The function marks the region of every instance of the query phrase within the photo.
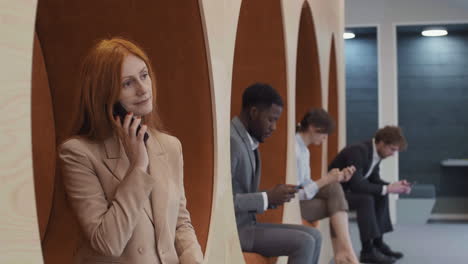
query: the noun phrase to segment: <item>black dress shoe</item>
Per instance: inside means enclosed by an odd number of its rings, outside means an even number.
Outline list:
[[[404,257],[403,253],[395,251],[394,251],[386,244],[384,243],[378,246],[376,245],[375,247],[382,253],[387,256],[393,257],[396,259],[400,259]]]
[[[365,251],[361,251],[360,257],[360,261],[361,263],[372,264],[391,264],[395,263],[396,260],[392,257],[388,256],[385,255],[375,248],[370,249],[372,250]]]

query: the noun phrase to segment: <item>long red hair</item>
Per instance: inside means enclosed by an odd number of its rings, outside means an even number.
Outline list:
[[[117,130],[113,115],[113,105],[119,101],[121,90],[121,73],[123,60],[128,54],[132,54],[144,61],[148,69],[149,76],[152,81],[153,107],[153,111],[142,118],[142,122],[152,129],[161,130],[162,126],[156,108],[156,79],[149,59],[143,49],[130,41],[120,37],[113,37],[115,38],[101,40],[89,51],[82,63],[80,79],[81,96],[80,103],[80,114],[76,124],[76,130],[77,134],[92,140],[103,140],[113,135]]]

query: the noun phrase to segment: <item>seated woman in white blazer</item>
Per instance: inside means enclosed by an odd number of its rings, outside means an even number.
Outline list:
[[[102,40],[93,47],[85,59],[82,67],[81,84],[81,105],[82,117],[79,122],[77,135],[66,141],[59,147],[59,156],[62,161],[65,190],[82,232],[82,241],[75,255],[75,263],[106,263],[153,264],[157,263],[174,264],[191,264],[202,263],[203,256],[187,211],[183,180],[183,160],[181,146],[179,140],[160,131],[160,123],[154,108],[156,101],[156,88],[154,75],[147,55],[136,44],[121,38],[114,38],[106,40]],[[118,101],[128,113],[121,118],[113,113]]]

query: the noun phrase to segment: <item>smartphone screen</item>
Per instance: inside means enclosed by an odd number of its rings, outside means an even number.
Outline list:
[[[114,104],[113,111],[113,115],[115,116],[119,116],[123,126],[124,119],[128,113],[128,112],[123,106],[120,102],[116,102],[118,103]],[[144,136],[144,141],[146,144],[146,142],[149,137],[148,133],[146,132]],[[139,125],[136,132],[138,135],[138,133],[141,128],[141,126]],[[132,117],[130,124],[133,122],[134,118]]]

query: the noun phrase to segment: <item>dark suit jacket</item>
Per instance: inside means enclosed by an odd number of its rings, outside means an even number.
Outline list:
[[[383,186],[389,184],[380,178],[380,162],[375,166],[371,174],[368,178],[364,178],[372,164],[373,152],[372,140],[348,146],[341,151],[332,162],[329,167],[329,170],[336,168],[341,169],[353,165],[356,167],[356,172],[348,182],[342,183],[345,192],[365,193],[377,195],[381,195]]]

